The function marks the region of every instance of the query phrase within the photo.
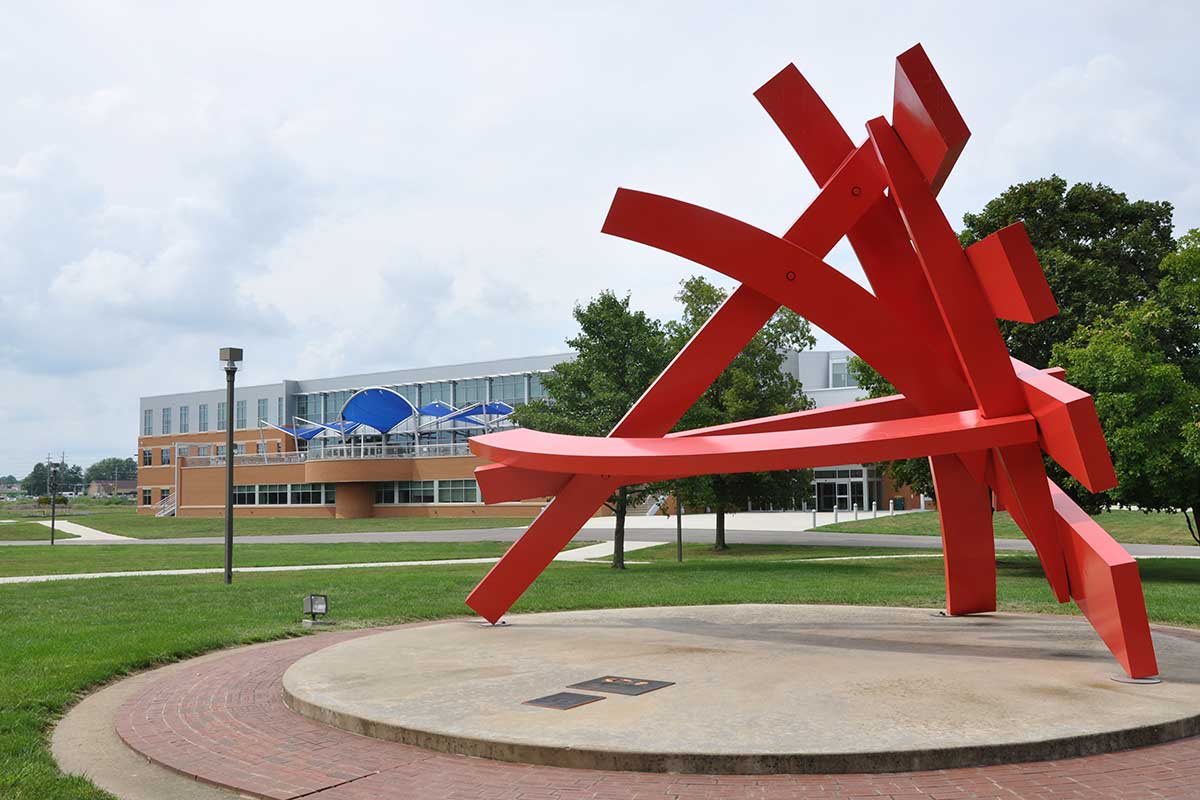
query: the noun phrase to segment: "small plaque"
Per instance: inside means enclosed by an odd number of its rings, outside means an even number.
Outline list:
[[[569,688],[606,692],[634,696],[640,695],[675,684],[672,682],[616,676],[604,676],[569,686]]]
[[[526,701],[523,704],[560,710],[568,710],[605,699],[601,696],[589,695],[571,692],[559,692],[550,695]]]

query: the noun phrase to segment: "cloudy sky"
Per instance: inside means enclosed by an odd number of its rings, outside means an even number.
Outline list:
[[[795,63],[859,140],[865,119],[889,112],[894,56],[920,40],[942,75],[974,134],[941,198],[954,223],[1013,183],[1057,172],[1071,181],[1102,181],[1136,197],[1173,201],[1178,232],[1200,225],[1200,64],[1194,3],[1004,3],[969,12],[961,3],[366,3],[8,3],[0,36],[0,419],[5,423],[0,472],[22,475],[51,449],[80,464],[136,449],[138,396],[219,386],[218,346],[241,345],[248,354],[239,381],[260,382],[560,351],[572,329],[571,306],[605,288],[632,291],[635,304],[659,316],[671,315],[674,285],[696,267],[598,231],[618,185],[684,198],[781,233],[814,195],[812,181],[751,94],[789,61]],[[829,259],[857,279],[862,276],[844,247]]]

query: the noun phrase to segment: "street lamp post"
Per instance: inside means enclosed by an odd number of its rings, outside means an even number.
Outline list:
[[[226,475],[225,530],[225,584],[232,584],[233,556],[233,511],[234,489],[234,430],[235,376],[238,368],[237,364],[243,359],[243,351],[239,348],[226,347],[219,350],[219,359],[225,363],[226,384]]]

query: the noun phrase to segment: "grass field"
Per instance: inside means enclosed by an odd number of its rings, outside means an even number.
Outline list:
[[[0,524],[0,541],[50,541],[50,529],[36,522],[20,521]],[[57,529],[55,539],[63,539],[78,538]]]
[[[242,575],[229,587],[216,576],[129,578],[0,587],[0,648],[0,796],[10,800],[98,800],[107,796],[82,779],[60,775],[46,747],[49,727],[79,693],[131,671],[230,645],[303,634],[298,622],[301,596],[312,591],[329,594],[332,621],[346,626],[366,626],[458,616],[467,612],[462,600],[487,570],[488,564]],[[940,559],[890,559],[830,562],[807,559],[804,547],[785,552],[774,546],[736,546],[730,554],[714,554],[704,548],[688,550],[684,564],[674,564],[671,544],[656,549],[668,558],[618,572],[593,564],[553,564],[513,609],[518,612],[589,608],[744,602],[862,604],[939,607],[944,599]],[[1200,626],[1200,560],[1152,560],[1141,564],[1149,613],[1156,622]],[[1006,610],[1069,613],[1074,607],[1055,604],[1034,557],[1007,553],[998,559],[1001,608]],[[838,556],[855,555],[857,548],[837,548]]]
[[[527,527],[530,518],[432,518],[411,517],[405,518],[327,519],[281,518],[235,518],[235,535],[274,535],[387,531],[426,531],[515,527]],[[132,509],[98,511],[74,517],[73,521],[108,533],[143,539],[224,536],[224,521],[223,517],[203,518],[182,518],[139,515]]]
[[[1158,513],[1143,513],[1138,511],[1114,510],[1093,516],[1095,520],[1119,542],[1135,544],[1157,544],[1196,545],[1190,535],[1182,514]],[[859,533],[922,535],[939,536],[938,512],[928,511],[890,516],[881,516],[876,519],[866,518],[856,521],[852,519],[818,527],[813,530]],[[1020,539],[1025,537],[1007,512],[998,512],[992,517],[996,538]]]
[[[223,545],[132,546],[124,544],[51,548],[45,547],[7,548],[0,552],[0,576],[37,575],[168,569],[223,568]],[[351,543],[316,544],[239,544],[235,546],[235,567],[406,561],[493,557],[501,556],[511,544],[506,542],[394,543]],[[573,542],[571,547],[584,544]]]
[[[797,546],[782,544],[738,544],[725,551],[716,552],[709,543],[685,542],[683,549],[684,563],[699,559],[712,562],[775,559],[782,560],[884,555],[941,554],[937,549],[925,550],[910,548],[887,548],[873,547],[851,548],[836,546]],[[626,553],[627,562],[676,562],[676,545],[672,543]],[[609,559],[591,559],[595,561],[609,561]]]

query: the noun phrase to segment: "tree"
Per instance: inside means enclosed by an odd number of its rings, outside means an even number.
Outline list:
[[[45,463],[37,462],[29,473],[20,483],[23,494],[36,497],[46,494],[48,490],[47,467]],[[59,491],[69,491],[82,484],[83,476],[83,470],[77,465],[72,465],[64,470],[59,476],[58,485]]]
[[[800,381],[782,369],[788,351],[809,349],[815,342],[809,323],[790,310],[781,309],[730,364],[683,417],[677,429],[697,428],[810,408],[812,403],[803,393]],[[716,513],[716,529],[714,549],[723,550],[728,547],[725,537],[725,513],[745,507],[748,501],[764,507],[771,504],[788,504],[808,493],[811,474],[807,469],[767,473],[746,473],[700,476],[671,483],[669,491],[676,491],[687,507],[711,507]],[[680,318],[665,325],[671,352],[680,350],[726,298],[726,292],[698,275],[682,280],[676,299],[683,305]]]
[[[45,463],[38,462],[20,483],[23,494],[35,497],[46,494],[48,489],[47,468]]]
[[[643,312],[631,310],[629,294],[620,299],[610,291],[604,291],[585,306],[576,305],[573,313],[581,331],[566,342],[577,354],[574,360],[560,363],[542,378],[549,400],[537,400],[518,408],[513,417],[520,425],[536,430],[584,436],[603,436],[609,433],[669,362],[662,324]],[[647,493],[647,487],[621,487],[609,500],[615,519],[613,569],[625,569],[623,554],[625,519],[629,505],[638,503]]]
[[[82,477],[82,481],[86,486],[95,481],[106,480],[137,480],[137,465],[135,460],[131,458],[110,457],[99,460],[88,467]]]
[[[1023,221],[1059,307],[1059,314],[1035,325],[999,320],[1000,330],[1012,355],[1036,367],[1050,366],[1055,345],[1064,343],[1081,327],[1095,324],[1119,303],[1139,303],[1156,294],[1170,273],[1170,256],[1176,248],[1170,202],[1133,201],[1103,184],[1078,183],[1070,187],[1062,177],[1056,175],[1015,185],[985,205],[979,213],[966,213],[960,239],[966,247],[1015,222]],[[1171,330],[1163,332],[1163,340],[1171,342],[1178,359],[1197,363],[1200,345],[1195,324],[1185,313],[1174,316]],[[927,458],[887,462],[888,475],[898,484],[908,483],[926,495],[935,494]],[[849,370],[873,398],[896,393],[884,378],[866,363],[854,358]],[[1095,507],[1079,484],[1068,480],[1062,469],[1050,462],[1048,469],[1082,505]],[[1181,296],[1195,289],[1179,286]]]
[[[1055,346],[1054,357],[1066,367],[1068,380],[1092,393],[1120,481],[1116,488],[1090,499],[1099,504],[1136,505],[1147,511],[1189,509],[1200,505],[1200,387],[1188,380],[1180,366],[1167,362],[1157,340],[1164,325],[1169,324],[1170,311],[1152,299],[1140,304],[1120,304],[1111,316],[1079,329],[1067,343]]]
[[[1183,511],[1192,536],[1200,543],[1200,532],[1187,510],[1200,507],[1200,375],[1193,350],[1200,325],[1200,231],[1193,230],[1180,239],[1178,251],[1163,260],[1164,279],[1152,297],[1141,302],[1119,302],[1109,315],[1077,330],[1067,342],[1054,346],[1054,360],[1066,368],[1068,380],[1093,395],[1119,479],[1119,486],[1100,495],[1091,495],[1069,478],[1065,486],[1092,510],[1113,505],[1136,505],[1145,511]],[[1190,329],[1193,337],[1181,342],[1180,336]]]
[[[1166,202],[1134,201],[1102,184],[1079,183],[1069,187],[1064,179],[1056,175],[1015,185],[985,205],[978,214],[965,213],[961,242],[967,246],[1014,222],[1023,221],[1061,313],[1035,325],[1000,320],[1001,329],[1012,355],[1038,368],[1049,366],[1054,345],[1068,340],[1078,327],[1092,324],[1120,302],[1140,302],[1155,293],[1164,276],[1164,258],[1175,250],[1171,204]]]
[[[6,484],[10,485],[18,483],[18,479],[13,475],[9,474],[9,475],[0,476],[0,483]]]

